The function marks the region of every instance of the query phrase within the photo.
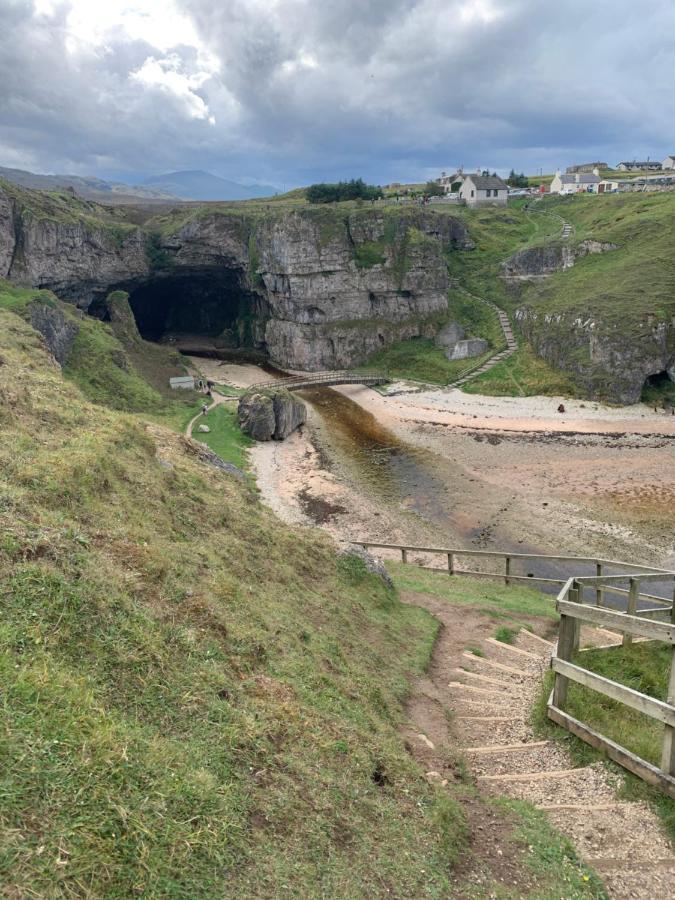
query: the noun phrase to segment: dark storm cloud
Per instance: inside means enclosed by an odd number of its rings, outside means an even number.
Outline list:
[[[203,167],[230,177],[247,176],[289,184],[361,174],[375,180],[414,179],[453,164],[532,169],[600,156],[612,163],[624,157],[675,151],[672,80],[675,69],[675,5],[669,0],[642,0],[637,21],[635,4],[624,0],[594,4],[573,0],[552,4],[534,0],[387,0],[328,2],[313,0],[177,0],[176,8],[194,27],[192,38],[174,44],[112,26],[97,43],[73,42],[69,2],[36,8],[29,0],[0,0],[3,28],[0,38],[0,163],[52,170],[105,171],[146,171]]]

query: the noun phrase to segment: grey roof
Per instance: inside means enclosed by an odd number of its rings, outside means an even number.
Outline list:
[[[466,178],[471,180],[477,189],[482,190],[494,189],[503,190],[508,190],[508,185],[500,178],[496,176],[467,175]]]
[[[578,174],[572,173],[568,173],[564,175],[561,175],[561,179],[564,184],[594,184],[599,183],[602,179],[598,176],[593,174],[579,173]]]
[[[659,166],[662,164],[658,161],[654,160],[648,160],[646,161],[622,161],[617,165],[622,165],[637,168],[646,168],[652,166]]]

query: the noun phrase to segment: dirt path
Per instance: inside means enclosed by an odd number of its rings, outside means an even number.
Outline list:
[[[212,397],[212,402],[208,405],[207,414],[205,417],[202,411],[200,412],[192,418],[186,427],[185,432],[186,437],[191,438],[194,426],[200,420],[206,420],[201,423],[204,424],[208,424],[208,413],[217,406],[225,402],[230,401],[232,399],[216,393]]]
[[[426,594],[403,593],[403,601],[424,607],[443,623],[428,676],[417,681],[407,708],[409,721],[405,735],[412,753],[427,770],[427,778],[451,780],[459,753],[463,758],[482,796],[505,796],[529,802],[546,812],[553,825],[573,842],[583,860],[600,874],[610,897],[620,900],[650,900],[674,896],[675,856],[660,821],[647,805],[618,799],[619,780],[601,763],[578,768],[560,745],[535,738],[529,719],[552,651],[550,624],[532,618],[533,634],[522,629],[512,646],[493,640],[494,621],[480,611],[462,606],[461,613],[447,602]],[[620,640],[609,632],[587,630],[590,643],[611,643]],[[481,844],[480,815],[472,821],[472,836]],[[447,709],[451,712],[452,726],[448,725]]]

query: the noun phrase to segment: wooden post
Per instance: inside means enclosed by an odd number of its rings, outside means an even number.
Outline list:
[[[509,556],[505,556],[505,584],[508,585],[510,584],[510,578],[509,580],[510,570],[511,559]]]
[[[449,575],[454,575],[454,557],[453,553],[449,553],[447,554],[448,560],[448,569]]]
[[[403,563],[407,563],[407,550],[402,548],[401,551],[401,559]]]
[[[581,620],[575,619],[572,623],[572,655],[578,651],[580,646]],[[572,602],[581,603],[583,600],[583,588],[575,579],[568,594],[568,599]]]
[[[668,775],[675,776],[675,729],[671,726],[665,725],[663,738],[661,764],[661,769]],[[666,698],[666,702],[675,706],[675,645],[671,645],[671,656],[669,682]],[[675,589],[673,595],[673,604],[671,608],[671,621],[675,626]]]
[[[596,606],[603,606],[603,590],[601,586],[597,584],[596,589]],[[603,573],[603,568],[602,563],[596,561],[596,576],[601,577]]]
[[[635,615],[637,609],[637,605],[639,592],[639,581],[635,578],[629,578],[629,590],[627,610],[627,615]],[[627,646],[632,644],[632,636],[629,632],[624,632],[622,643],[622,646]]]
[[[558,643],[556,653],[556,657],[565,661],[571,661],[574,652],[574,648],[577,631],[575,619],[562,614],[560,619]],[[556,672],[554,678],[554,684],[552,702],[553,706],[562,710],[566,704],[567,698],[569,681],[566,677]],[[571,588],[568,592],[567,599],[573,602],[578,592]]]

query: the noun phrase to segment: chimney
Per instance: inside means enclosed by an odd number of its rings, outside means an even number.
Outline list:
[[[599,169],[597,166],[592,169],[594,175],[599,177],[600,173]]]

